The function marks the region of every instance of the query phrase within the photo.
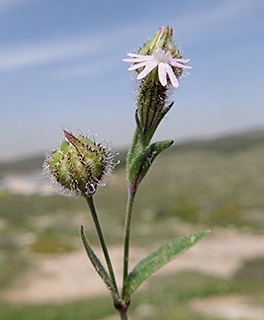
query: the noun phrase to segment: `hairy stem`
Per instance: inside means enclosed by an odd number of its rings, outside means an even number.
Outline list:
[[[123,294],[124,292],[125,284],[128,273],[129,250],[130,236],[131,223],[133,204],[134,204],[135,194],[136,192],[133,193],[131,192],[128,193],[128,198],[126,214],[125,226],[124,243],[124,251],[123,270]]]
[[[91,212],[92,216],[98,235],[101,245],[105,258],[108,268],[109,273],[113,283],[115,289],[118,296],[119,296],[118,290],[112,265],[108,251],[106,244],[100,224],[96,210],[94,203],[93,196],[87,196],[85,197]]]

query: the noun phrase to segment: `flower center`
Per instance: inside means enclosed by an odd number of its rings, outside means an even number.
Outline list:
[[[153,56],[155,60],[159,63],[163,62],[164,63],[168,63],[170,56],[171,56],[169,50],[166,54],[165,51],[163,49],[159,48],[159,49],[153,51]]]

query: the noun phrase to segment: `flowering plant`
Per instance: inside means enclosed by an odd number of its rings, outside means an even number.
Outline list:
[[[127,157],[126,164],[128,187],[128,195],[125,224],[124,238],[123,283],[122,291],[118,288],[113,267],[94,202],[93,196],[98,186],[102,185],[103,178],[111,173],[115,165],[113,153],[106,143],[98,144],[88,137],[74,135],[70,132],[64,130],[66,140],[62,142],[59,148],[48,153],[44,165],[44,171],[53,183],[59,186],[59,191],[65,195],[74,195],[84,197],[90,209],[106,261],[107,269],[100,261],[89,243],[84,231],[84,226],[80,227],[80,235],[87,254],[96,271],[104,282],[111,293],[114,305],[123,320],[127,319],[127,312],[130,302],[131,296],[140,285],[155,272],[178,255],[184,252],[211,232],[207,230],[197,232],[169,241],[143,259],[129,272],[129,255],[131,222],[134,202],[139,185],[149,170],[155,158],[173,144],[173,140],[168,140],[151,143],[152,138],[159,124],[174,104],[167,105],[168,90],[172,87],[177,88],[179,84],[179,80],[184,69],[191,69],[187,64],[189,60],[183,58],[180,51],[176,47],[173,41],[171,27],[160,27],[151,39],[135,53],[128,53],[129,58],[122,60],[133,64],[128,69],[137,71],[138,86],[137,109],[135,113],[136,127],[134,137]]]

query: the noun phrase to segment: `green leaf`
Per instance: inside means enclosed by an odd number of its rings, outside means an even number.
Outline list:
[[[164,141],[158,142],[152,144],[144,149],[144,150],[137,154],[133,161],[128,168],[128,179],[130,183],[135,179],[137,178],[138,179],[138,183],[142,180],[148,171],[154,160],[160,153],[164,151],[172,145],[174,141],[172,140],[168,140]]]
[[[109,290],[110,290],[114,300],[118,300],[118,296],[116,292],[115,288],[110,277],[100,261],[94,252],[89,244],[85,234],[84,231],[83,226],[81,226],[80,231],[82,241],[88,256],[89,257],[91,262],[95,269],[106,285]]]
[[[167,263],[196,244],[199,241],[209,234],[211,230],[206,230],[184,236],[170,241],[165,244],[140,261],[135,267],[129,274],[125,282],[124,291],[123,289],[124,294],[123,299],[125,300],[130,297],[133,292],[148,278],[155,272]]]

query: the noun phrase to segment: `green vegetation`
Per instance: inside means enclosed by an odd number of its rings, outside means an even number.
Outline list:
[[[42,165],[44,161],[44,155],[40,155],[42,156],[35,156],[30,158],[20,159],[19,160],[15,159],[7,162],[4,162],[0,163],[0,177],[5,174],[8,173],[29,173],[42,167]]]
[[[250,274],[251,280],[249,284],[242,281],[249,277],[245,271],[246,269],[255,270],[263,270],[264,266],[264,260],[260,261],[251,260],[245,263],[232,279],[228,280],[195,272],[185,272],[163,276],[154,277],[149,281],[147,290],[141,290],[134,297],[131,307],[131,316],[136,319],[141,320],[182,320],[180,319],[189,320],[193,319],[198,320],[223,320],[226,318],[210,317],[195,313],[188,307],[188,303],[195,298],[206,298],[212,296],[225,296],[229,294],[252,294],[260,297],[264,292],[264,279],[263,275],[260,277]],[[80,320],[87,319],[96,320],[114,314],[110,297],[96,298],[62,303],[62,304],[35,305],[31,306],[4,304],[0,305],[0,313],[1,319],[10,320],[16,319],[17,320],[69,320],[73,319]]]
[[[30,247],[33,252],[40,253],[55,253],[73,250],[74,246],[70,243],[68,238],[61,238],[54,236],[40,236]]]
[[[0,304],[0,318],[7,320],[69,320],[76,319],[74,320],[93,319],[100,319],[110,314],[113,314],[115,311],[112,306],[111,301],[105,297],[106,298],[91,299],[84,301],[76,301],[68,303],[49,305],[40,305],[28,306],[18,305]]]
[[[132,245],[141,246],[156,246],[176,237],[185,234],[186,230],[197,231],[205,228],[232,227],[242,231],[259,234],[264,229],[264,181],[263,177],[264,167],[264,130],[254,133],[239,135],[207,142],[194,142],[176,146],[165,152],[154,164],[151,173],[142,184],[136,202],[132,228]],[[50,196],[32,195],[28,196],[14,195],[2,190],[0,196],[0,294],[6,288],[14,284],[18,276],[33,266],[30,258],[36,254],[58,254],[80,248],[79,233],[79,225],[84,225],[90,244],[99,244],[85,201],[81,199],[67,198],[58,195]],[[256,305],[263,305],[264,287],[264,257],[247,261],[231,279],[221,278],[195,272],[187,272],[163,276],[154,276],[148,282],[147,290],[142,289],[134,296],[131,311],[135,319],[150,320],[160,319],[165,320],[225,320],[221,318],[208,318],[193,312],[187,305],[194,297],[205,298],[211,296],[223,296],[231,294],[245,295]],[[11,320],[36,320],[101,319],[115,313],[109,296],[67,303],[48,305],[15,305],[2,302],[0,306],[0,319]],[[107,243],[111,245],[122,244],[126,192],[126,180],[123,163],[118,166],[114,176],[107,181],[107,187],[99,189],[95,197],[99,217],[102,223]],[[24,161],[18,166],[14,163],[0,165],[0,175],[10,172],[22,172],[41,167],[41,162],[36,158],[31,161]]]

